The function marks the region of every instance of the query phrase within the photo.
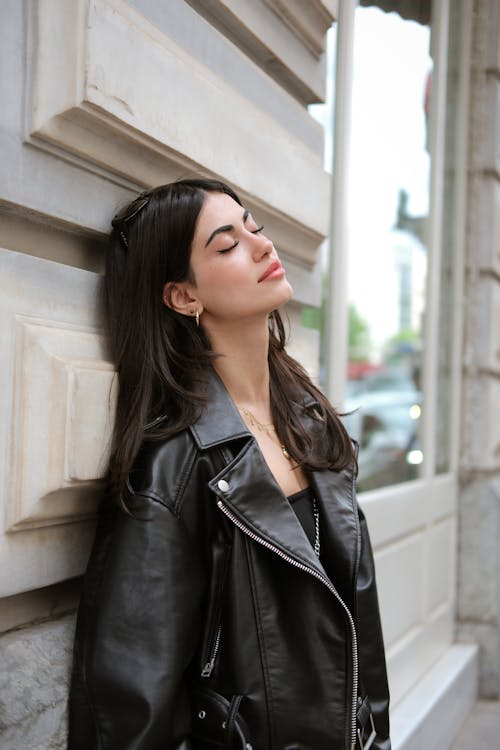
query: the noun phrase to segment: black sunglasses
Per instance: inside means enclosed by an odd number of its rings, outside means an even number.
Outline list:
[[[147,206],[151,198],[151,194],[140,196],[114,216],[111,222],[113,228],[118,229],[122,243],[127,250],[128,248],[128,242],[124,230],[126,225],[132,220],[137,217],[140,212]]]

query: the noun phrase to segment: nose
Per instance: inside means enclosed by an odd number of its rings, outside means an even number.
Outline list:
[[[272,241],[264,235],[259,234],[253,235],[254,239],[252,249],[252,253],[254,260],[260,261],[264,257],[271,254],[274,250],[274,246]]]

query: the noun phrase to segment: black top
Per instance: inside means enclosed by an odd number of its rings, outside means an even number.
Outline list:
[[[310,486],[293,494],[287,498],[304,530],[312,546],[314,546],[315,540],[315,523],[313,509],[314,493]]]

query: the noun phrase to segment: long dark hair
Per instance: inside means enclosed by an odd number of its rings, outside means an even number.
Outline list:
[[[217,180],[189,179],[161,186],[142,194],[115,216],[107,254],[104,284],[104,310],[113,361],[117,366],[119,389],[109,466],[110,495],[120,506],[122,488],[143,440],[164,439],[189,426],[196,420],[204,403],[203,387],[207,371],[216,355],[202,326],[197,327],[190,318],[174,311],[163,303],[163,287],[166,282],[195,281],[190,268],[190,253],[196,222],[208,192],[224,192],[241,205],[240,199],[230,187]],[[270,340],[269,353],[271,407],[277,433],[291,456],[306,469],[343,469],[353,461],[352,444],[335,410],[311,381],[304,369],[285,352],[286,334],[280,314],[276,310],[269,315]],[[296,405],[308,392],[317,400],[316,417],[322,437],[313,442],[298,418]]]

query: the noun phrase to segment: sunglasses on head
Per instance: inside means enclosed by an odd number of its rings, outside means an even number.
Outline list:
[[[116,228],[119,232],[120,238],[126,250],[128,248],[128,242],[124,231],[128,223],[137,217],[140,212],[147,206],[151,198],[151,194],[140,196],[114,216],[111,222],[113,228]]]

